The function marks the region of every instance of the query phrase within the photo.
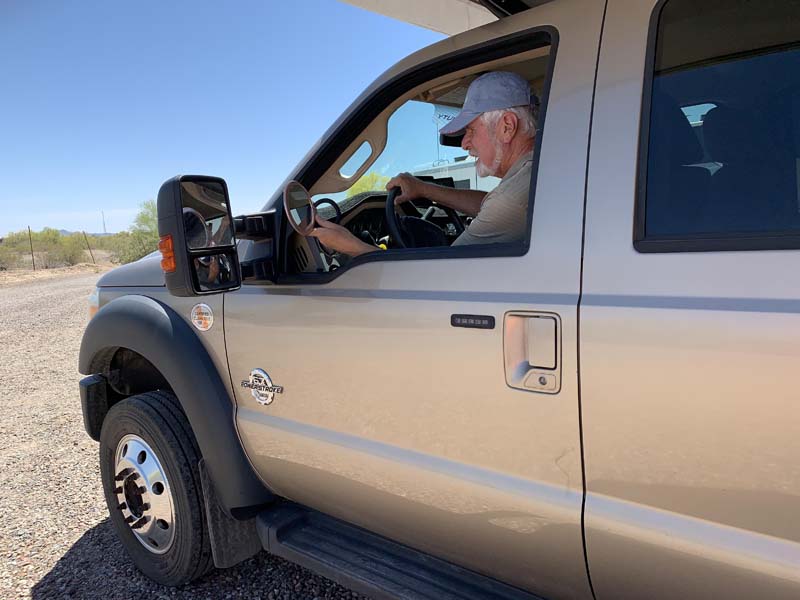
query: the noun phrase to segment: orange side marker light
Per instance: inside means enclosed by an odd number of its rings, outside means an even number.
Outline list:
[[[160,237],[158,248],[162,255],[161,266],[162,270],[166,273],[171,273],[175,272],[177,268],[175,258],[173,242],[172,236],[170,234]]]

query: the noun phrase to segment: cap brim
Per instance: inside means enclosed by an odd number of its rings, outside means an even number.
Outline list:
[[[471,111],[462,111],[451,121],[443,127],[439,129],[439,133],[446,135],[461,135],[468,124],[481,114],[480,112],[475,113]]]

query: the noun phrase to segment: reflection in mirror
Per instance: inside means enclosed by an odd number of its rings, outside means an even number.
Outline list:
[[[198,211],[188,206],[184,206],[183,211],[183,223],[187,246],[191,249],[200,249],[209,247],[209,237],[206,222]]]
[[[181,181],[181,198],[184,228],[188,247],[192,249],[199,249],[220,246],[229,246],[234,243],[233,232],[228,214],[225,192],[222,183],[215,181]]]
[[[355,174],[372,154],[372,147],[368,141],[364,141],[340,169],[339,173],[342,177],[349,178]]]
[[[223,251],[217,254],[195,257],[193,260],[194,271],[196,275],[198,287],[200,291],[214,291],[226,288],[237,279],[232,254],[228,251]]]
[[[291,181],[286,186],[284,193],[284,203],[287,216],[292,227],[299,233],[303,235],[307,235],[313,230],[314,224],[314,211],[310,196],[308,192],[299,182]]]

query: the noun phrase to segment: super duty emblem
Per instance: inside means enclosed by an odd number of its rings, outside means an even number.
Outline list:
[[[273,402],[275,393],[283,393],[283,386],[274,386],[268,374],[263,369],[253,369],[250,374],[249,379],[241,381],[241,387],[251,390],[252,395],[261,405],[268,405]]]

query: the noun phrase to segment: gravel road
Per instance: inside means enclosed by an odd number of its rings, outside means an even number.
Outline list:
[[[84,432],[77,386],[77,359],[81,337],[87,321],[87,297],[99,276],[82,274],[0,287],[0,505],[3,517],[0,529],[0,598],[97,598],[102,600],[136,598],[252,598],[273,599],[360,598],[360,596],[290,563],[264,553],[231,569],[212,572],[197,582],[178,590],[152,584],[133,567],[111,528],[99,478],[98,447]]]

